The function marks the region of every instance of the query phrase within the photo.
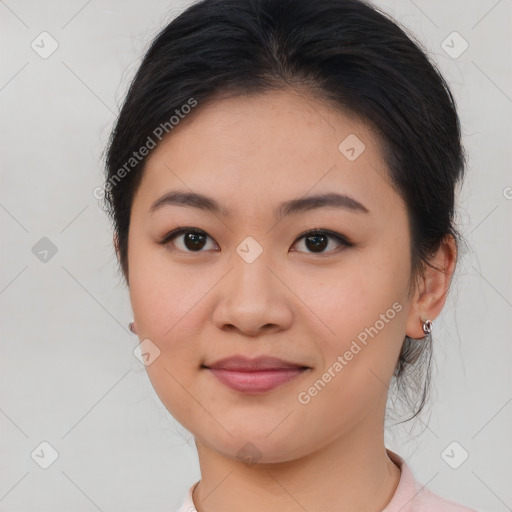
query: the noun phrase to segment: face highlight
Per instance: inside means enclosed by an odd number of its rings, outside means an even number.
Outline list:
[[[128,244],[130,298],[140,340],[149,339],[161,353],[146,369],[153,386],[169,412],[194,435],[198,443],[233,459],[247,443],[257,448],[261,462],[290,461],[322,449],[341,436],[366,435],[381,429],[389,382],[404,339],[409,311],[410,239],[407,208],[390,184],[377,137],[366,124],[332,109],[311,97],[285,91],[236,97],[200,106],[150,154],[132,206]],[[249,394],[235,391],[218,380],[204,365],[234,355],[275,357],[310,368],[295,378],[265,393]]]

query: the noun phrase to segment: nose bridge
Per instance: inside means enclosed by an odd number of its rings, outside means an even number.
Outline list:
[[[232,258],[231,265],[233,266],[232,279],[233,292],[236,294],[248,294],[249,299],[252,293],[257,293],[260,299],[266,298],[273,292],[272,288],[275,288],[276,283],[271,280],[275,278],[269,268],[272,266],[271,257],[271,252],[267,250],[254,238],[250,236],[245,239],[238,245]]]
[[[245,239],[236,249],[232,256],[230,263],[231,270],[222,285],[221,298],[216,307],[213,317],[217,327],[233,326],[248,334],[256,334],[262,327],[284,328],[291,320],[292,314],[287,300],[285,296],[285,289],[279,279],[273,274],[271,252],[266,250],[253,239]]]

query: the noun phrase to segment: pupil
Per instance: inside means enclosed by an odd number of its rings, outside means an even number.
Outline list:
[[[317,235],[313,235],[306,237],[306,244],[308,248],[308,249],[313,250],[317,249],[324,250],[327,245],[327,237],[324,235],[321,234]],[[310,241],[312,240],[314,241],[312,245],[308,244],[308,241]]]
[[[205,236],[199,233],[196,233],[190,232],[186,234],[185,239],[185,244],[188,249],[192,250],[201,249],[204,244],[204,242]]]

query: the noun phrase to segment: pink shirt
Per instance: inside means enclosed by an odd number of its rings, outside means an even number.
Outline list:
[[[391,500],[382,512],[477,512],[477,511],[436,495],[421,484],[415,481],[414,477],[410,469],[402,458],[391,450],[387,449],[388,456],[401,468],[401,476],[396,490]],[[191,486],[181,506],[176,512],[197,512],[192,497],[193,488],[200,482],[197,482]]]

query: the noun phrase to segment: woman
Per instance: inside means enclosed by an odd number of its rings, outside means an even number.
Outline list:
[[[135,316],[130,327],[140,338],[140,353],[155,391],[171,414],[195,436],[202,478],[191,486],[179,511],[363,511],[471,511],[434,494],[416,482],[404,459],[384,446],[384,420],[389,387],[393,380],[406,390],[405,374],[416,365],[428,376],[433,324],[443,308],[457,260],[458,234],[453,220],[455,189],[462,179],[465,161],[455,103],[446,83],[430,60],[397,24],[373,7],[357,0],[205,0],[190,6],[155,38],[133,80],[110,140],[107,157],[106,203],[114,223],[114,243]],[[425,387],[414,416],[422,409],[428,391]]]

